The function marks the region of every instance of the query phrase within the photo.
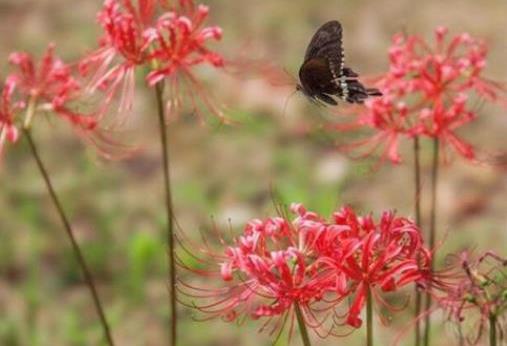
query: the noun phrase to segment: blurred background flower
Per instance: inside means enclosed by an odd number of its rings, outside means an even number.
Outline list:
[[[439,26],[435,30],[433,43],[416,34],[409,35],[399,34],[394,35],[389,52],[389,71],[378,78],[377,85],[385,95],[380,98],[372,98],[366,101],[366,107],[357,110],[358,114],[355,124],[345,125],[341,124],[336,126],[336,130],[347,130],[362,127],[371,128],[374,132],[371,138],[347,146],[352,148],[366,146],[366,156],[382,148],[381,160],[387,159],[394,163],[400,163],[400,140],[419,136],[438,139],[444,157],[449,147],[468,160],[474,161],[476,154],[473,146],[458,135],[457,131],[477,118],[477,104],[489,102],[505,106],[507,102],[507,91],[505,82],[489,80],[484,75],[483,71],[486,66],[487,48],[484,42],[465,33],[458,34],[449,39],[448,28]]]
[[[465,251],[448,257],[452,260],[449,269],[454,271],[453,283],[437,294],[436,299],[438,307],[444,311],[450,321],[454,323],[461,344],[478,344],[487,334],[501,337],[505,329],[505,315],[507,311],[507,260],[490,251],[475,255],[472,251]]]

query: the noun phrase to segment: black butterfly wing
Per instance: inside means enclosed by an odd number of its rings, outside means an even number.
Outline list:
[[[344,55],[342,37],[342,27],[340,23],[336,21],[330,21],[321,26],[314,35],[307,49],[305,56],[305,62],[311,59],[318,58],[322,58],[327,59],[329,66],[327,67],[331,70],[333,78],[337,78],[342,74],[342,70],[344,66]]]
[[[313,58],[327,58],[331,56],[341,57],[343,56],[342,39],[342,25],[337,21],[329,21],[320,27],[314,35],[311,40],[306,51],[304,60],[305,62]]]
[[[329,95],[336,95],[341,93],[336,84],[332,82],[333,78],[327,60],[323,58],[313,58],[306,61],[302,66],[299,72],[299,77],[305,94],[313,100],[318,99],[331,105],[337,105],[337,102]]]

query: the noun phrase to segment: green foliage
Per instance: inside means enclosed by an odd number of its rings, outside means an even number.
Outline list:
[[[165,258],[165,243],[159,239],[147,232],[139,232],[133,234],[128,241],[127,250],[128,267],[126,268],[128,284],[129,294],[133,299],[139,299],[143,298],[144,290],[152,274],[163,274],[162,268]]]

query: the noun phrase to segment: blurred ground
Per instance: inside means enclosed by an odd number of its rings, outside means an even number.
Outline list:
[[[185,118],[170,127],[170,141],[176,212],[180,226],[191,235],[210,226],[212,217],[225,227],[229,221],[239,229],[248,218],[274,215],[270,188],[275,187],[286,201],[302,201],[309,208],[328,215],[339,204],[346,203],[378,215],[384,209],[396,208],[400,214],[411,215],[413,208],[411,184],[412,174],[408,148],[405,165],[394,167],[387,165],[374,173],[368,168],[375,162],[351,161],[335,150],[332,139],[317,130],[327,120],[300,95],[292,98],[283,116],[284,103],[292,90],[270,87],[257,80],[237,82],[216,78],[209,81],[219,98],[227,102],[231,114],[241,124],[231,127],[202,126],[193,118]],[[121,162],[104,162],[96,159],[92,151],[83,148],[69,128],[54,121],[39,119],[35,135],[57,188],[73,221],[73,225],[98,281],[118,345],[164,345],[168,322],[165,281],[164,214],[157,136],[149,135],[140,156]],[[429,1],[390,0],[368,1],[280,0],[204,1],[211,6],[212,21],[221,25],[226,33],[220,49],[234,56],[240,46],[258,57],[269,58],[296,76],[307,43],[318,26],[327,20],[338,19],[343,23],[348,62],[363,75],[383,72],[387,65],[386,51],[393,33],[403,30],[430,36],[435,25],[446,25],[454,32],[467,31],[488,41],[491,51],[487,73],[499,80],[507,80],[507,28],[505,21],[507,2],[500,0],[472,1]],[[28,151],[24,141],[8,148],[0,171],[0,345],[100,345],[101,330],[59,221]],[[507,178],[505,170],[475,166],[456,160],[442,171],[438,222],[441,233],[448,233],[441,254],[468,246],[506,252],[507,216]],[[71,60],[94,46],[98,28],[93,19],[102,2],[95,0],[0,0],[0,75],[5,76],[7,55],[14,50],[27,50],[39,56],[51,40],[57,44],[59,54]],[[253,334],[255,327],[239,327],[219,321],[195,324],[188,310],[183,310],[182,345],[269,345],[269,336]],[[507,116],[496,108],[482,107],[480,120],[467,128],[462,134],[484,150],[506,149]],[[139,127],[156,134],[153,98],[147,91],[139,91],[143,112]],[[378,345],[388,345],[399,330],[404,327],[409,315],[395,315],[389,328],[377,329]],[[435,345],[452,345],[452,327],[442,322],[435,330]],[[345,342],[356,345],[363,344],[360,331],[345,340],[323,340],[315,344],[330,345]],[[429,185],[428,165],[431,159],[426,155],[424,185]],[[401,342],[410,345],[410,336]]]

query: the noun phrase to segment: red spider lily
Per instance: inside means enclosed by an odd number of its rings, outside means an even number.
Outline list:
[[[426,272],[432,257],[423,246],[420,233],[414,223],[404,218],[396,217],[390,212],[385,213],[377,225],[370,216],[358,217],[351,208],[346,207],[335,213],[330,222],[315,213],[308,211],[300,204],[294,204],[291,209],[296,216],[292,221],[279,217],[262,220],[253,220],[247,224],[242,235],[234,241],[234,245],[227,247],[223,255],[212,254],[212,263],[220,262],[220,277],[229,285],[215,290],[200,288],[185,283],[183,293],[191,297],[203,297],[214,300],[209,304],[197,306],[199,310],[213,317],[222,317],[228,320],[238,319],[242,316],[257,319],[263,317],[267,320],[261,329],[265,329],[268,324],[273,324],[273,332],[283,327],[288,319],[293,320],[295,306],[300,307],[307,326],[316,331],[319,336],[337,335],[335,328],[345,323],[357,329],[362,324],[359,315],[363,307],[367,290],[374,291],[377,286],[383,291],[393,291],[410,283],[424,281],[428,278]],[[354,295],[354,300],[346,316],[340,316],[337,311],[345,299]],[[385,305],[378,292],[374,296]]]
[[[491,252],[487,252],[478,258],[474,258],[469,252],[463,252],[455,257],[454,280],[453,284],[447,284],[445,288],[436,294],[436,299],[440,308],[446,312],[449,319],[457,323],[460,331],[467,330],[466,340],[471,344],[475,344],[479,342],[491,316],[498,320],[504,316],[507,311],[507,271],[507,261]]]
[[[293,317],[295,304],[299,305],[308,325],[317,329],[322,326],[324,320],[318,320],[316,316],[317,312],[327,311],[331,313],[332,304],[325,302],[324,296],[327,289],[327,283],[330,279],[325,272],[319,269],[320,261],[313,250],[305,245],[303,226],[299,227],[280,217],[263,220],[253,220],[246,225],[242,236],[235,241],[235,245],[227,248],[224,255],[215,256],[215,261],[219,261],[221,278],[231,285],[217,290],[207,290],[185,285],[191,292],[183,292],[192,297],[197,290],[197,295],[213,296],[219,298],[210,304],[199,306],[199,310],[212,316],[219,316],[229,320],[235,320],[243,316],[255,319],[266,317],[267,321],[262,329],[271,323],[273,327],[272,333],[283,327],[289,316]]]
[[[397,217],[391,212],[384,212],[379,223],[375,224],[371,216],[359,217],[349,208],[345,208],[335,215],[336,224],[350,227],[349,236],[358,240],[356,246],[342,258],[338,258],[334,265],[337,271],[344,274],[348,278],[351,291],[356,293],[347,318],[347,323],[358,329],[362,323],[359,315],[365,303],[369,291],[380,303],[385,304],[377,290],[377,286],[384,292],[394,291],[408,284],[428,280],[426,273],[432,258],[428,250],[423,247],[423,242],[418,227],[411,221],[405,218]]]
[[[9,76],[10,83],[15,86],[16,96],[20,98],[22,103],[36,102],[38,109],[53,112],[58,115],[69,121],[74,125],[83,130],[93,130],[97,124],[96,116],[79,113],[71,109],[71,103],[76,101],[80,95],[81,90],[77,81],[72,75],[71,68],[67,65],[54,54],[54,45],[50,45],[38,65],[36,65],[33,59],[29,54],[22,52],[11,53],[9,60],[11,64],[17,67],[17,71],[13,73]],[[13,92],[13,86],[7,86],[7,93],[10,97]]]
[[[124,115],[132,110],[135,86],[135,71],[137,67],[149,63],[148,49],[154,38],[153,28],[145,26],[150,22],[155,10],[155,1],[140,1],[137,10],[131,1],[106,0],[97,17],[99,22],[103,28],[104,34],[100,40],[100,48],[85,57],[80,63],[81,73],[85,76],[91,75],[88,91],[93,93],[98,89],[105,92],[106,97],[102,111],[104,113],[117,94],[121,90],[118,113]],[[125,121],[124,116],[118,123]]]
[[[12,108],[24,108],[24,104],[16,104],[18,105],[12,103],[12,96],[14,92],[16,84],[14,78],[8,78],[3,88],[1,97],[0,102],[0,155],[2,154],[3,148],[6,140],[12,143],[16,142],[19,136],[18,130],[14,123],[15,109]]]
[[[161,65],[157,70],[152,72],[147,78],[151,86],[180,70],[184,71],[188,73],[188,69],[195,65],[205,62],[209,63],[216,67],[224,66],[222,57],[206,48],[204,44],[210,39],[220,40],[222,36],[222,29],[216,26],[210,27],[202,27],[209,12],[209,7],[200,4],[189,17],[170,12],[160,18],[158,24],[158,35],[157,40],[158,46],[153,55],[153,56],[159,60]]]
[[[392,46],[389,51],[390,70],[378,80],[378,86],[385,95],[381,98],[374,98],[366,102],[366,108],[360,111],[354,126],[336,126],[340,130],[361,127],[373,129],[376,133],[370,138],[352,145],[351,147],[366,146],[370,148],[365,155],[369,154],[380,146],[384,146],[383,158],[398,164],[401,160],[398,150],[400,139],[418,135],[439,139],[443,148],[450,147],[463,157],[472,160],[476,155],[472,146],[456,134],[456,130],[474,120],[478,116],[471,105],[472,95],[484,101],[501,103],[505,104],[504,90],[500,84],[489,80],[482,76],[486,64],[487,48],[483,42],[466,34],[460,34],[447,41],[447,28],[440,27],[435,30],[435,44],[431,45],[417,35],[407,36],[399,34],[394,37]]]
[[[169,12],[161,16],[157,25],[157,37],[155,46],[152,56],[157,62],[158,67],[147,76],[148,83],[153,86],[168,77],[169,99],[167,104],[169,114],[177,114],[183,104],[183,98],[187,98],[195,110],[199,109],[198,105],[201,101],[206,108],[223,120],[222,114],[212,101],[200,82],[193,74],[192,68],[203,63],[207,63],[215,67],[223,67],[223,57],[205,47],[208,40],[220,40],[222,36],[222,30],[219,26],[203,27],[209,12],[209,7],[202,5],[195,6],[192,1],[180,1],[180,6],[177,12]]]

